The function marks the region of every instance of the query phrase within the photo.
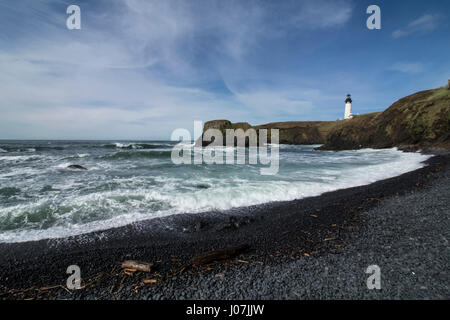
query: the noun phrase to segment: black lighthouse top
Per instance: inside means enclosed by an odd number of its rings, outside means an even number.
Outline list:
[[[347,94],[347,99],[346,97],[345,103],[349,103],[347,102],[352,103],[352,98],[351,100],[350,94]]]

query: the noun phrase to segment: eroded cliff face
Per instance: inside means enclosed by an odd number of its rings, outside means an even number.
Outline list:
[[[422,91],[406,97],[399,100],[384,111],[360,115],[348,120],[332,121],[286,122],[267,123],[263,125],[253,126],[245,122],[233,123],[227,120],[217,120],[205,122],[204,131],[211,128],[219,129],[225,138],[226,129],[268,129],[268,135],[270,140],[270,129],[279,129],[279,143],[284,144],[324,144],[318,149],[327,150],[342,150],[366,148],[383,148],[398,147],[405,150],[432,149],[450,149],[450,90],[446,87]],[[203,146],[208,146],[209,142],[203,142]]]
[[[221,145],[225,145],[226,129],[242,129],[246,131],[251,128],[256,130],[258,135],[260,129],[267,129],[268,142],[271,141],[270,129],[279,129],[279,143],[284,144],[322,144],[326,142],[326,139],[329,133],[336,122],[332,121],[316,122],[281,122],[264,124],[264,125],[253,126],[245,122],[233,123],[227,120],[213,120],[205,123],[203,132],[209,129],[217,129],[221,131],[223,138]],[[203,141],[203,146],[207,146],[211,142]],[[196,143],[200,146],[200,140]]]

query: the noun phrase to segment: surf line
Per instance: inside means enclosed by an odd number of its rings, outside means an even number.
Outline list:
[[[185,164],[223,164],[230,165],[234,164],[243,165],[247,163],[253,165],[260,164],[269,167],[260,167],[260,175],[276,175],[279,170],[279,129],[270,129],[270,143],[268,143],[268,129],[262,129],[257,130],[250,128],[245,131],[241,128],[237,129],[225,129],[225,139],[222,131],[218,129],[212,128],[203,131],[202,121],[194,121],[194,137],[201,137],[192,145],[192,137],[190,131],[183,128],[179,128],[173,131],[171,137],[171,141],[181,141],[172,148],[171,157],[173,163],[178,165]]]

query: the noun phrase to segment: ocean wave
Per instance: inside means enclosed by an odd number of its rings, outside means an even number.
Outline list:
[[[57,146],[53,147],[43,146],[28,146],[18,147],[2,146],[0,149],[4,151],[0,151],[1,152],[29,152],[44,151],[55,150],[59,151],[64,150],[64,147]]]
[[[112,160],[129,159],[150,158],[166,158],[170,157],[172,151],[156,150],[152,151],[125,151],[117,152],[110,154],[102,156],[99,157],[102,159],[108,159]]]
[[[172,148],[174,144],[157,142],[153,143],[149,142],[132,142],[128,143],[122,142],[116,142],[114,143],[105,143],[101,144],[93,143],[83,143],[56,145],[29,144],[23,145],[2,145],[0,148],[0,153],[13,152],[25,152],[48,151],[60,151],[69,150],[73,148],[77,149],[80,148],[99,149],[97,148],[114,149],[163,149]]]
[[[115,142],[117,143],[107,144],[103,144],[102,147],[105,148],[129,149],[164,149],[171,148],[174,146],[170,144],[152,143],[139,143],[135,142],[129,143],[125,143]]]
[[[64,163],[60,163],[56,165],[55,164],[55,168],[60,169],[69,169],[68,167],[74,163],[71,162],[62,162]]]
[[[1,151],[0,152],[6,153],[7,152],[20,152],[26,150],[26,148],[21,148],[23,149],[16,147],[6,146],[2,146],[0,147]]]
[[[21,192],[22,191],[18,188],[12,187],[3,187],[5,188],[0,188],[0,196],[9,197],[17,194]]]
[[[44,151],[51,150],[60,151],[65,150],[65,147],[61,146],[36,146],[32,148],[36,151]]]
[[[40,160],[42,157],[38,155],[19,155],[15,156],[11,155],[7,155],[5,156],[0,156],[0,160],[2,160],[12,162],[20,162],[31,161]]]
[[[89,154],[77,154],[77,157],[80,158],[84,158],[89,156]]]
[[[270,176],[249,175],[254,167],[224,166],[199,166],[177,167],[176,171],[153,172],[147,176],[137,173],[132,177],[118,177],[105,179],[101,172],[94,176],[89,171],[82,175],[90,179],[85,181],[79,174],[69,179],[65,176],[63,181],[71,184],[62,190],[44,195],[40,194],[36,201],[0,208],[0,242],[18,242],[51,238],[59,238],[122,226],[133,222],[167,215],[228,209],[265,203],[271,201],[286,201],[319,195],[330,191],[369,184],[376,181],[399,175],[424,166],[423,161],[431,157],[417,153],[404,153],[394,149],[362,152],[348,151],[332,153],[312,152],[308,149],[308,155],[298,154],[297,163],[290,168],[291,171],[282,172],[277,176]],[[143,151],[132,150],[116,152],[105,156],[105,161],[98,162],[112,164],[106,160],[124,159],[170,157],[171,151]],[[65,168],[70,163],[60,163],[59,168]],[[318,161],[314,157],[321,157],[322,162]],[[342,156],[344,163],[338,161]]]

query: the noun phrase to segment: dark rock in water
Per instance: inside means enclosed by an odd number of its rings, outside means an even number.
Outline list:
[[[66,168],[71,169],[75,169],[86,170],[88,169],[80,165],[70,165]]]
[[[197,183],[196,188],[201,189],[206,189],[210,188],[210,186],[206,184],[198,184]]]

